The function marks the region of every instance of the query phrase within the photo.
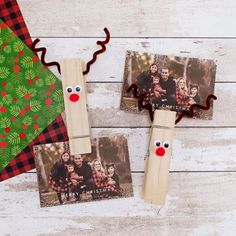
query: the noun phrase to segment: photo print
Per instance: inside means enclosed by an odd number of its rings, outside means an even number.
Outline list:
[[[206,99],[209,94],[214,94],[214,87],[216,71],[216,64],[214,60],[184,57],[153,54],[133,51],[127,51],[125,64],[123,89],[120,108],[122,110],[139,113],[147,111],[139,111],[138,104],[138,100],[134,97],[132,92],[128,93],[127,92],[128,87],[133,84],[137,85],[138,93],[147,93],[144,102],[143,100],[144,105],[150,103],[153,109],[167,109],[179,112],[181,111],[188,110],[191,105],[196,104],[205,105]],[[206,111],[199,110],[194,113],[195,117],[203,119],[212,119],[213,111],[212,104],[210,109]]]
[[[129,197],[133,196],[132,182],[129,158],[127,140],[124,136],[121,135],[117,136],[96,138],[92,140],[92,154],[74,155],[75,156],[70,155],[69,143],[65,142],[37,145],[34,146],[35,160],[38,179],[40,202],[41,207],[45,207],[66,204],[108,199]]]

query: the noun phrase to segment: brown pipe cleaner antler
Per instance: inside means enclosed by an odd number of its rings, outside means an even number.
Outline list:
[[[84,75],[88,74],[90,70],[90,66],[97,60],[97,56],[102,53],[106,51],[106,45],[110,40],[110,33],[108,29],[106,28],[104,28],[104,30],[106,34],[106,39],[103,41],[97,41],[97,45],[99,45],[102,47],[101,49],[96,51],[93,53],[93,57],[86,65],[86,69],[83,73],[83,75]],[[37,54],[37,52],[41,52],[41,60],[44,66],[48,67],[51,66],[56,66],[60,74],[60,67],[59,63],[55,61],[51,62],[47,62],[45,61],[45,57],[47,50],[45,47],[36,48],[36,44],[40,42],[39,38],[35,39],[31,47],[31,50]]]
[[[138,88],[136,84],[132,84],[127,90],[128,94],[132,89],[134,97],[138,99],[138,104],[139,110],[146,109],[144,110],[148,110],[151,121],[153,121],[154,117],[154,114],[152,106],[150,103],[148,104],[143,105],[143,102],[147,95],[147,93],[142,93],[138,95]],[[203,106],[199,104],[195,104],[191,105],[188,111],[182,111],[175,121],[175,124],[179,123],[185,115],[186,117],[192,118],[194,115],[194,111],[196,108],[204,110],[209,110],[210,108],[210,103],[211,99],[212,99],[216,100],[217,98],[215,95],[211,94],[207,96],[206,102],[206,106]]]
[[[110,40],[110,33],[108,29],[106,28],[104,28],[104,32],[106,33],[106,39],[103,41],[99,41],[98,39],[97,44],[98,45],[99,45],[103,48],[99,50],[98,50],[93,53],[93,57],[88,63],[87,61],[86,69],[83,73],[83,75],[86,75],[90,70],[90,66],[97,60],[97,56],[102,53],[106,51],[106,45]]]
[[[148,104],[143,105],[143,102],[146,97],[147,97],[147,93],[146,92],[138,94],[138,88],[136,84],[132,84],[132,86],[131,84],[127,90],[127,91],[129,94],[132,89],[133,91],[133,93],[134,97],[138,99],[138,107],[140,111],[143,109],[147,110],[149,111],[149,115],[152,122],[153,120],[153,114],[152,105],[150,103]]]
[[[31,47],[31,49],[37,56],[37,52],[41,52],[41,60],[43,65],[47,67],[52,66],[56,66],[60,74],[60,67],[59,63],[55,61],[51,62],[48,62],[48,64],[45,60],[45,58],[47,50],[45,47],[36,48],[36,44],[40,42],[40,38],[39,40],[38,38],[34,40]]]
[[[192,118],[194,115],[194,109],[199,108],[197,109],[205,110],[209,110],[210,108],[210,103],[211,99],[216,100],[217,100],[217,97],[215,95],[211,94],[209,95],[208,96],[206,100],[206,106],[203,106],[199,104],[195,104],[191,105],[188,111],[182,111],[181,113],[176,120],[175,123],[176,124],[181,121],[181,119],[185,116],[190,117],[188,118]]]

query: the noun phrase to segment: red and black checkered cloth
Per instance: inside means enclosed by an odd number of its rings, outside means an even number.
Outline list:
[[[21,12],[18,4],[16,0],[0,0],[0,16],[3,21],[12,29],[21,40],[25,42],[25,44],[29,46],[30,47],[32,43],[32,39],[31,38],[28,30]]]
[[[67,141],[68,137],[65,125],[62,117],[59,115],[39,136],[35,139],[19,154],[0,172],[0,181],[2,181],[10,178],[35,168],[34,156],[33,149],[33,145],[38,144],[43,144],[47,143]],[[0,17],[30,48],[32,41],[26,25],[17,2],[14,0],[0,0]]]
[[[93,179],[96,186],[98,188],[106,187],[106,183],[105,183],[107,179],[106,175],[104,174],[102,174],[98,175],[96,171],[93,171]]]
[[[189,107],[190,106],[189,101],[189,97],[188,95],[184,95],[181,93],[180,92],[179,88],[177,88],[176,91],[176,101],[177,105],[185,107]]]

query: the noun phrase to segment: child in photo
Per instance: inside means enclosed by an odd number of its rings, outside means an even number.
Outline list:
[[[151,103],[156,104],[160,104],[162,100],[161,101],[161,97],[165,96],[166,92],[167,91],[164,91],[160,85],[160,78],[157,76],[153,76],[152,79],[153,82],[151,90]]]
[[[120,182],[119,177],[115,171],[115,166],[114,164],[110,164],[108,165],[107,166],[107,173],[108,173],[107,175],[108,179],[107,184],[110,186],[114,186],[116,190],[117,189],[120,189]]]
[[[189,104],[200,104],[199,88],[200,87],[196,84],[192,84],[191,86],[190,84],[190,97]]]
[[[70,185],[71,192],[74,193],[76,199],[79,200],[79,195],[77,194],[79,186],[79,184],[83,181],[83,177],[78,175],[75,171],[74,165],[73,164],[69,164],[68,166],[67,164],[68,176],[68,177]]]
[[[69,181],[70,181],[72,186],[77,186],[82,180],[83,182],[83,177],[78,175],[75,171],[74,169],[74,165],[72,164],[68,164],[70,165],[67,165],[68,175]]]

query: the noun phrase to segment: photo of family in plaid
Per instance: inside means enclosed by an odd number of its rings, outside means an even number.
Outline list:
[[[191,105],[196,104],[203,105],[209,93],[214,93],[214,85],[216,70],[216,65],[214,60],[161,55],[128,51],[126,57],[124,75],[124,80],[121,103],[121,109],[133,112],[140,112],[138,109],[137,100],[134,99],[132,94],[127,92],[128,87],[134,83],[137,87],[138,94],[145,94],[144,104],[151,104],[153,109],[168,109],[178,111],[188,110]],[[203,113],[199,112],[196,112],[196,117],[206,119],[212,119],[212,107],[209,111]]]
[[[92,154],[76,155],[71,155],[69,149],[68,142],[39,145],[34,146],[35,155],[40,195],[41,207],[55,205],[89,201],[116,198],[127,197],[132,196],[132,183],[128,153],[127,140],[122,136],[115,136],[113,137],[103,137],[92,140]]]

